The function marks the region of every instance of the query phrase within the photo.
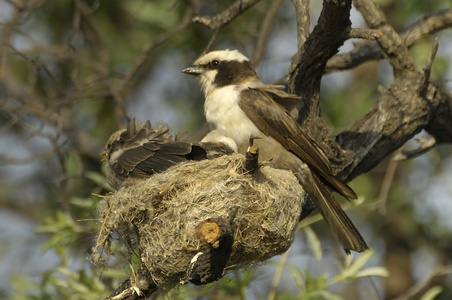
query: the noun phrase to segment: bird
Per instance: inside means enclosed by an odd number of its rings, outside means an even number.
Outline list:
[[[204,105],[204,112],[206,120],[213,130],[223,132],[223,136],[233,140],[239,152],[243,151],[248,148],[250,136],[259,137],[254,143],[260,150],[260,159],[269,160],[272,167],[292,171],[333,232],[346,252],[350,255],[350,250],[361,252],[368,249],[366,242],[339,204],[332,193],[333,190],[348,199],[357,199],[356,194],[347,184],[333,175],[329,160],[319,144],[302,129],[296,120],[295,115],[300,103],[300,97],[283,91],[280,86],[264,84],[257,75],[253,65],[247,57],[236,50],[225,49],[210,52],[201,56],[190,66],[183,69],[183,73],[196,76],[200,83],[205,96]]]
[[[118,189],[126,184],[131,184],[131,181],[138,179],[146,179],[157,173],[163,172],[169,168],[187,160],[193,160],[197,161],[207,159],[211,159],[223,155],[234,153],[235,149],[232,149],[221,142],[214,142],[194,143],[186,141],[187,137],[184,134],[174,137],[171,129],[167,124],[162,123],[155,127],[152,127],[150,121],[142,122],[135,118],[128,124],[127,129],[122,129],[115,132],[110,136],[101,155],[106,163],[106,177],[108,182],[114,189]],[[211,134],[215,135],[215,130]]]

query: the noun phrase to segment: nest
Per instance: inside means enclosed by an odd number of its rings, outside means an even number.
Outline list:
[[[92,259],[99,264],[104,251],[108,258],[112,253],[111,246],[112,236],[117,232],[136,241],[135,249],[141,256],[141,261],[158,287],[166,290],[181,282],[187,281],[187,272],[196,254],[206,250],[206,244],[196,236],[197,226],[207,220],[221,220],[230,225],[232,235],[231,250],[224,264],[226,271],[244,267],[255,263],[264,261],[287,250],[291,246],[302,207],[304,192],[292,172],[263,166],[252,173],[242,172],[245,161],[244,155],[234,154],[210,160],[182,163],[150,178],[133,185],[124,187],[103,199],[99,207],[101,228]]]

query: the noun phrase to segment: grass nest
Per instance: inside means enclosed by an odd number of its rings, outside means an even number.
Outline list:
[[[210,160],[182,163],[150,178],[122,188],[115,193],[107,196],[100,202],[99,209],[101,229],[90,260],[102,265],[111,255],[115,255],[112,245],[113,238],[117,233],[135,241],[134,248],[158,288],[165,290],[187,280],[187,273],[197,254],[206,251],[206,243],[196,236],[197,226],[207,220],[222,220],[229,225],[232,236],[230,251],[224,263],[224,271],[240,268],[266,260],[287,250],[293,242],[295,231],[301,212],[304,192],[292,172],[262,166],[252,173],[243,171],[245,160],[244,155],[234,154]],[[209,247],[215,249],[212,242]]]

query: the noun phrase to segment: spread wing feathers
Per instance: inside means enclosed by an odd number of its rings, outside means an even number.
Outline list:
[[[331,192],[321,181],[318,176],[314,175],[313,176],[315,183],[315,187],[317,194],[314,200],[317,208],[345,250],[347,254],[350,254],[350,250],[360,252],[365,251],[368,247],[362,236],[334,198]],[[329,200],[333,198],[333,201]]]
[[[143,178],[153,174],[162,172],[170,167],[175,165],[188,159],[193,160],[198,160],[205,159],[207,155],[205,150],[201,147],[188,142],[175,140],[170,128],[167,124],[161,124],[153,129],[149,121],[140,123],[136,118],[128,125],[127,130],[122,132],[120,138],[112,144],[112,149],[121,149],[123,152],[111,166],[115,173],[124,177],[129,176]]]
[[[345,183],[336,177],[332,175],[331,167],[327,158],[321,148],[316,142],[303,132],[296,122],[284,108],[274,101],[272,97],[273,93],[268,93],[260,88],[258,89],[252,88],[242,91],[243,98],[239,103],[241,108],[249,118],[261,132],[272,137],[287,149],[293,153],[310,167],[310,169],[323,179],[326,184],[341,195],[349,199],[355,199],[357,197],[353,190]],[[278,97],[282,97],[283,93],[289,96],[289,94],[281,91]]]
[[[163,123],[154,128],[153,129],[149,121],[143,122],[139,122],[135,117],[128,125],[126,130],[121,133],[120,137],[117,141],[113,142],[121,145],[121,149],[126,150],[134,148],[140,146],[149,141],[152,141],[156,148],[160,145],[167,143],[170,141],[174,141],[174,138],[172,134],[171,129],[168,125]],[[112,148],[116,148],[113,143]]]
[[[132,149],[126,150],[117,160],[112,167],[119,176],[120,174],[127,176],[130,172],[139,177],[147,177],[155,173],[159,173],[164,171],[170,167],[188,159],[185,156],[191,153],[192,149],[191,144],[187,142],[179,142],[175,141],[164,144],[157,145],[152,143],[147,143]],[[137,167],[141,172],[133,173]]]

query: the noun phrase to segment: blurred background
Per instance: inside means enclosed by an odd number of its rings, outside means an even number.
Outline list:
[[[195,133],[204,123],[202,93],[195,79],[180,73],[181,69],[192,63],[212,40],[212,49],[237,49],[252,59],[262,80],[271,84],[286,75],[297,46],[295,13],[291,1],[261,1],[217,33],[190,21],[194,15],[214,15],[231,5],[234,1],[194,1],[132,0],[126,1],[0,0],[0,299],[100,299],[109,295],[131,272],[127,261],[121,254],[112,260],[109,268],[99,269],[86,261],[98,230],[96,207],[102,196],[111,191],[105,180],[100,156],[109,135],[135,117],[155,123],[165,121],[176,131],[185,130]],[[201,288],[188,285],[174,290],[165,299],[418,299],[452,299],[452,158],[450,145],[444,145],[410,161],[394,161],[389,157],[367,174],[361,175],[350,184],[361,198],[349,206],[348,212],[374,252],[369,254],[353,255],[353,260],[348,259],[323,222],[315,215],[301,224],[292,248],[283,256],[241,272],[231,273],[220,281]],[[347,128],[372,108],[376,103],[379,85],[388,86],[392,80],[391,68],[386,61],[369,61],[349,71],[331,73],[323,77],[321,99],[322,112],[335,134]],[[452,7],[451,0],[423,1],[377,0],[390,22],[399,32],[428,13]],[[452,87],[452,32],[449,28],[436,35],[440,41],[439,52],[433,65],[432,78],[448,92]],[[432,36],[418,42],[409,49],[421,71],[430,52]],[[312,28],[321,10],[321,1],[311,1]],[[353,27],[366,27],[359,14],[352,10]],[[350,40],[341,48],[341,52],[349,51],[362,40]],[[266,22],[272,23],[267,38],[261,36]],[[265,43],[261,53],[254,51],[262,38]]]

